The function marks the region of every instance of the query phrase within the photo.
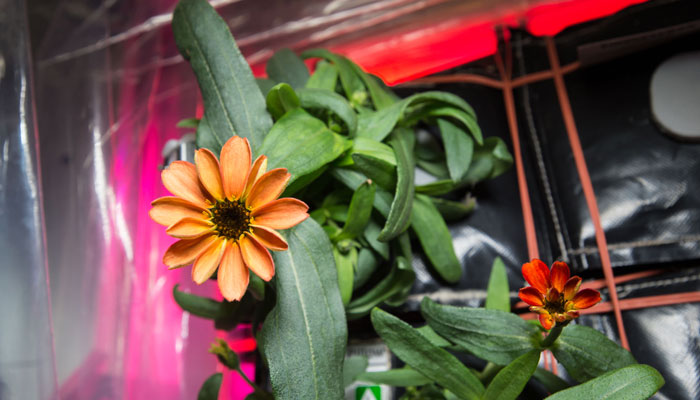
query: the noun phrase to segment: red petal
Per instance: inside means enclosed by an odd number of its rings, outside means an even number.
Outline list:
[[[555,288],[551,288],[545,297],[547,302],[556,302],[560,299],[560,295],[559,291]]]
[[[550,286],[549,275],[549,269],[540,259],[533,259],[531,262],[523,264],[522,271],[523,276],[530,285],[539,291],[544,294]]]
[[[526,303],[532,306],[543,306],[543,297],[541,293],[533,287],[527,287],[520,289],[519,294],[520,299]]]
[[[572,299],[578,290],[580,286],[582,280],[579,276],[574,276],[569,278],[564,286],[563,294],[566,301],[568,301]]]
[[[583,289],[574,296],[572,300],[576,309],[583,309],[591,307],[596,304],[601,300],[600,294],[598,291],[591,289]]]
[[[557,261],[553,263],[552,268],[550,274],[550,278],[552,286],[557,289],[560,293],[563,292],[564,286],[570,276],[570,271],[568,266],[566,263]]]
[[[539,321],[544,328],[544,329],[549,330],[553,327],[554,323],[554,318],[549,314],[540,314],[539,317]]]

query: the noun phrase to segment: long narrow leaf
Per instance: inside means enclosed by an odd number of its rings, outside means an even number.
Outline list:
[[[206,0],[181,0],[175,8],[172,25],[176,44],[183,57],[190,62],[197,78],[204,102],[205,116],[211,129],[207,132],[212,138],[198,138],[198,142],[215,143],[219,146],[210,149],[218,153],[220,148],[231,136],[236,135],[248,138],[254,150],[259,146],[272,125],[272,121],[266,110],[265,102],[259,90],[249,66],[239,51],[226,23]],[[198,132],[198,136],[205,134]]]

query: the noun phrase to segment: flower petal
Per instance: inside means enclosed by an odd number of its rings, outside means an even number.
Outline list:
[[[167,168],[162,171],[161,176],[164,185],[172,194],[188,201],[202,208],[209,208],[206,194],[202,191],[195,166],[189,162],[183,161],[173,161]]]
[[[247,139],[238,136],[234,136],[226,142],[222,148],[220,155],[221,163],[221,173],[223,184],[224,192],[227,198],[232,199],[240,199],[243,193],[250,168],[251,160],[252,156],[250,146]]]
[[[215,200],[222,200],[224,197],[224,193],[220,171],[219,163],[215,155],[209,150],[205,148],[195,151],[195,163],[199,178],[201,183]]]
[[[540,314],[539,317],[539,321],[545,330],[550,330],[554,325],[554,318],[548,313],[544,314]]]
[[[287,229],[292,227],[305,220],[309,216],[307,212],[309,208],[304,202],[293,198],[282,198],[268,203],[254,210],[251,215],[254,219],[254,224],[268,227],[274,229]]]
[[[267,167],[267,163],[268,161],[266,155],[260,155],[255,161],[252,166],[250,170],[246,179],[246,183],[244,192],[242,196],[243,199],[247,198],[248,194],[249,194],[252,187],[262,175],[266,173]]]
[[[549,269],[540,259],[533,259],[531,262],[523,264],[522,271],[523,276],[530,285],[544,294],[545,294],[550,286],[549,275]]]
[[[198,284],[202,284],[210,278],[216,270],[222,258],[227,240],[223,239],[217,238],[212,245],[196,258],[192,271],[192,279]]]
[[[564,286],[563,294],[566,301],[568,301],[572,299],[579,289],[582,281],[581,277],[577,276],[573,276],[569,278]]]
[[[188,217],[182,219],[169,227],[166,231],[167,234],[173,237],[184,239],[190,239],[202,236],[214,230],[214,226],[210,222],[201,218],[192,218]]]
[[[544,305],[543,301],[543,297],[541,293],[535,288],[530,286],[520,289],[519,294],[520,299],[526,303],[532,306],[542,306]]]
[[[285,168],[279,168],[269,171],[260,177],[252,187],[248,196],[246,199],[246,206],[253,210],[278,198],[279,196],[285,188],[291,177]]]
[[[288,244],[280,234],[273,230],[263,226],[252,225],[252,232],[254,237],[264,246],[271,250],[283,251],[288,249]]]
[[[552,287],[556,288],[560,293],[563,292],[564,286],[570,276],[570,272],[569,268],[567,264],[563,262],[558,261],[553,263],[552,268],[550,274],[550,279]]]
[[[155,200],[151,203],[153,207],[149,211],[149,216],[157,223],[165,226],[169,226],[187,217],[205,219],[207,214],[206,210],[199,207],[186,200],[176,197],[162,197]]]
[[[589,308],[598,303],[601,299],[600,294],[598,291],[591,289],[583,289],[576,294],[571,301],[572,301],[576,309],[584,309]]]
[[[551,303],[558,302],[560,298],[560,295],[559,291],[555,288],[550,288],[546,295],[545,296],[545,301],[549,303]]]
[[[241,299],[245,293],[249,283],[249,269],[245,266],[238,243],[230,242],[227,245],[222,258],[217,276],[219,288],[224,298],[230,301],[237,301]]]
[[[176,242],[168,248],[163,257],[163,263],[171,269],[178,268],[190,264],[204,251],[211,245],[216,238],[213,234],[208,236],[192,239],[183,239]]]
[[[269,281],[274,275],[274,263],[268,250],[247,232],[246,234],[239,242],[239,244],[243,258],[247,267],[262,279],[265,281]]]

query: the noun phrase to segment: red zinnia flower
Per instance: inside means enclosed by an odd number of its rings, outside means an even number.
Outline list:
[[[523,264],[522,271],[524,278],[531,286],[520,289],[519,294],[520,299],[530,305],[530,310],[539,314],[539,321],[546,330],[550,330],[556,323],[565,325],[579,316],[578,310],[591,307],[601,300],[600,293],[592,289],[584,289],[579,291],[582,279],[577,276],[570,276],[569,266],[563,262],[554,262],[550,271],[544,262],[534,258],[531,262]]]

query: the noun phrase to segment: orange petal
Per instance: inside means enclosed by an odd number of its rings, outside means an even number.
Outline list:
[[[212,276],[221,261],[227,240],[221,239],[217,239],[213,244],[197,257],[194,263],[192,271],[192,279],[198,284],[202,284]]]
[[[523,276],[530,285],[544,294],[550,286],[549,275],[549,269],[540,259],[533,259],[531,262],[523,264],[522,271]]]
[[[149,211],[149,216],[156,222],[165,226],[169,226],[187,217],[194,218],[205,218],[207,214],[206,210],[199,207],[186,200],[176,197],[162,197],[155,200],[151,203],[153,207]]]
[[[250,193],[246,199],[246,206],[253,210],[278,198],[285,188],[291,176],[285,168],[279,168],[269,171],[259,178],[257,182],[251,188]]]
[[[564,286],[570,276],[570,271],[568,266],[566,263],[557,261],[553,263],[552,268],[550,274],[550,279],[552,287],[556,288],[560,293],[563,292]]]
[[[547,313],[548,314],[540,314],[539,317],[539,321],[545,330],[550,330],[554,325],[554,319],[551,315]]]
[[[563,294],[566,301],[571,300],[579,289],[581,284],[582,279],[578,276],[574,276],[569,278],[564,286]]]
[[[200,182],[214,199],[221,200],[224,198],[224,192],[220,172],[219,163],[215,155],[209,150],[205,148],[195,151],[195,163]]]
[[[247,267],[253,271],[258,276],[265,281],[269,281],[274,275],[274,263],[268,250],[247,232],[246,234],[239,242],[239,244],[243,258]]]
[[[166,231],[167,234],[173,237],[184,239],[190,239],[202,236],[214,230],[214,226],[210,222],[201,218],[192,218],[188,217],[182,219],[171,226]]]
[[[546,302],[556,302],[560,299],[560,295],[559,291],[555,288],[550,288],[545,297]]]
[[[287,229],[292,227],[305,220],[309,216],[307,212],[309,208],[304,202],[293,198],[282,198],[268,203],[254,210],[251,215],[254,219],[254,224],[265,226],[274,229]]]
[[[252,228],[253,236],[264,246],[271,250],[282,251],[288,249],[288,244],[280,234],[273,230],[263,226],[259,226],[253,225]]]
[[[571,301],[572,301],[576,309],[585,309],[591,307],[596,304],[601,300],[600,294],[598,291],[591,289],[583,289],[576,294]]]
[[[232,199],[238,199],[242,197],[250,167],[252,156],[250,146],[247,139],[238,136],[234,136],[226,142],[222,148],[220,155],[221,163],[221,173],[223,184],[224,192],[227,198]]]
[[[163,263],[171,269],[178,268],[190,264],[204,251],[211,245],[216,238],[217,237],[212,235],[194,239],[185,239],[177,241],[168,248],[163,257]]]
[[[520,289],[519,294],[520,299],[526,303],[532,306],[543,306],[543,297],[541,293],[533,287],[527,287]]]
[[[202,208],[208,208],[209,204],[207,198],[200,185],[196,168],[193,164],[185,161],[173,161],[167,168],[162,171],[161,175],[164,186],[174,195],[186,200]]]
[[[222,258],[217,276],[219,288],[223,296],[229,301],[237,301],[241,299],[245,293],[249,282],[249,272],[244,263],[239,246],[234,242],[228,242]]]
[[[252,187],[262,175],[266,173],[267,167],[267,163],[268,161],[266,155],[260,155],[254,162],[246,179],[246,184],[244,192],[242,197],[246,199]]]
[[[568,320],[572,320],[577,318],[581,315],[580,314],[578,311],[572,310],[573,311],[568,311],[566,312],[567,318]]]

